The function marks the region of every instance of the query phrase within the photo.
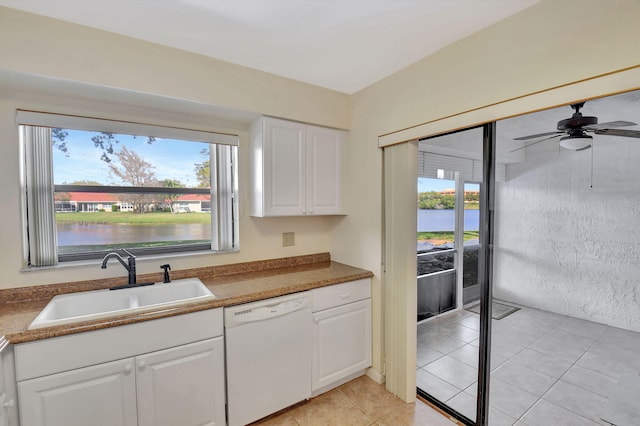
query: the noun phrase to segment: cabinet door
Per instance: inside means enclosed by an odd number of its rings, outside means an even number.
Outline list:
[[[342,146],[343,132],[337,130],[312,126],[307,126],[307,214],[314,215],[337,214],[342,213],[341,198]]]
[[[1,393],[0,396],[0,426],[9,426],[8,411],[8,406],[9,402],[7,401],[7,397],[5,393]]]
[[[315,391],[335,383],[344,378],[367,368],[371,365],[371,300],[367,299],[319,312],[313,314],[313,343],[312,390]]]
[[[264,211],[265,216],[297,216],[307,214],[306,207],[306,162],[305,125],[271,118],[265,118],[264,128],[263,163],[264,183],[263,193]]]
[[[225,425],[224,362],[224,342],[223,337],[216,338],[136,357],[136,366],[138,409],[139,426],[170,426],[221,425]]]
[[[135,375],[133,371],[133,359],[121,360],[23,381],[18,383],[21,424],[25,426],[81,426],[92,425],[115,426],[133,426],[137,424],[136,408]]]

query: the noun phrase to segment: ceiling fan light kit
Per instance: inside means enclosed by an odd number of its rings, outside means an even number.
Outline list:
[[[590,146],[594,137],[584,134],[580,135],[575,135],[566,136],[561,138],[559,143],[561,147],[566,149],[573,150],[578,150],[586,148]]]

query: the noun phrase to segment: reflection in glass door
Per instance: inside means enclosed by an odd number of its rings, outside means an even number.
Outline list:
[[[480,218],[479,217],[479,204],[481,187],[480,183],[464,182],[464,209],[462,210],[463,218],[463,229],[462,268],[461,266],[463,294],[462,300],[464,305],[479,300],[480,294],[479,273],[479,254],[480,250],[479,231]]]
[[[420,321],[456,308],[456,270],[455,235],[456,211],[455,207],[456,199],[456,180],[425,178],[418,178],[417,267],[417,320]]]

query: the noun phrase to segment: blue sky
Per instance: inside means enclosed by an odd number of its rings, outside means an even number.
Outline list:
[[[451,180],[440,179],[426,178],[418,178],[418,192],[441,191],[445,189],[451,189],[455,188],[455,181]],[[475,184],[467,184],[467,189],[474,190],[479,190],[479,185]]]
[[[209,144],[205,143],[159,139],[151,144],[146,143],[146,138],[118,134],[117,139],[121,142],[114,145],[115,153],[119,151],[123,145],[140,156],[146,161],[156,166],[154,170],[157,180],[170,179],[175,179],[188,186],[197,186],[194,164],[200,163],[208,158],[199,152],[204,148],[208,148]],[[67,130],[69,134],[65,140],[68,148],[68,157],[57,148],[53,147],[54,175],[54,182],[58,184],[69,183],[84,180],[91,180],[106,184],[117,185],[121,183],[117,177],[110,175],[108,164],[99,158],[103,151],[99,148],[95,147],[91,137],[99,133],[85,131]],[[117,157],[111,155],[112,163],[117,165]]]
[[[166,139],[158,139],[151,144],[146,143],[146,138],[119,134],[116,138],[121,142],[113,146],[117,153],[123,145],[134,151],[146,161],[154,165],[157,180],[175,179],[188,186],[197,186],[194,165],[207,159],[199,152],[204,148],[208,148],[209,144],[197,142],[181,141]],[[103,150],[95,147],[91,137],[99,133],[67,129],[68,135],[65,140],[68,148],[68,157],[57,148],[53,148],[54,174],[54,183],[59,184],[69,183],[84,180],[90,180],[105,184],[117,185],[121,183],[118,178],[110,174],[108,164],[100,159]],[[418,178],[418,192],[437,191],[454,188],[456,184],[453,180]],[[111,155],[113,163],[117,165],[117,157]],[[470,189],[478,189],[478,185],[468,185]]]

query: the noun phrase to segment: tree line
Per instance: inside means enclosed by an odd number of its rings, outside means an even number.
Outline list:
[[[119,160],[116,162],[109,162],[108,165],[111,175],[118,178],[124,183],[129,184],[135,187],[155,187],[178,188],[186,187],[183,183],[178,180],[170,179],[159,180],[156,178],[154,165],[146,161],[136,153],[123,145],[119,152],[112,153]],[[169,192],[165,194],[124,194],[120,197],[122,201],[127,202],[132,204],[136,213],[144,213],[156,207],[155,205],[164,203],[168,200],[172,213],[173,211],[173,202],[180,196]]]
[[[418,193],[418,208],[432,210],[438,209],[447,210],[455,208],[455,195],[451,194],[445,194],[434,191],[427,192],[422,192]],[[475,203],[479,202],[479,194],[476,192],[466,192],[464,195],[464,199],[465,203]]]

